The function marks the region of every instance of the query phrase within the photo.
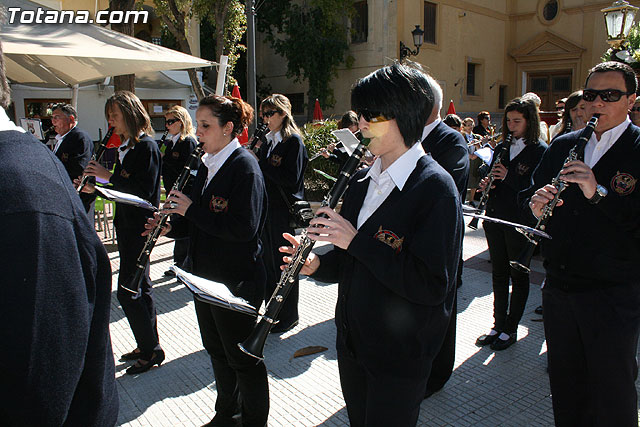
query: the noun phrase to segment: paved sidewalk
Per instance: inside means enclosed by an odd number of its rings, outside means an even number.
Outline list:
[[[548,426],[553,425],[550,393],[546,371],[546,346],[541,318],[532,311],[542,302],[539,287],[543,277],[541,262],[534,260],[531,290],[526,310],[518,331],[518,343],[499,353],[473,345],[476,339],[493,325],[490,265],[483,230],[473,231],[467,228],[464,245],[465,267],[463,277],[464,285],[459,289],[458,312],[457,353],[454,373],[444,389],[422,403],[419,426]],[[162,274],[171,265],[173,242],[162,238],[152,254],[151,277],[155,284],[160,340],[167,357],[164,364],[134,378],[123,373],[128,364],[117,361],[118,356],[136,347],[130,329],[113,291],[111,319],[111,329],[120,402],[119,426],[201,426],[213,417],[216,392],[210,361],[202,346],[190,292],[174,280],[165,279]],[[269,374],[271,404],[269,426],[347,426],[348,421],[339,383],[335,346],[334,308],[338,287],[305,279],[300,281],[300,325],[281,336],[270,335],[265,348],[266,362]],[[298,349],[314,345],[326,346],[328,350],[318,354],[292,359],[293,353]],[[114,245],[109,245],[115,290],[119,264],[118,253]]]

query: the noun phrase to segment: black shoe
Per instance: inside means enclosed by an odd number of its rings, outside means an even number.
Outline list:
[[[541,305],[539,306],[534,310],[535,314],[542,315],[543,315],[543,306]]]
[[[142,359],[138,359],[135,364],[130,367],[126,370],[126,374],[133,375],[140,374],[145,372],[149,370],[155,365],[160,366],[165,359],[165,355],[163,350],[154,350],[151,359],[147,360]]]
[[[490,335],[486,334],[481,336],[477,339],[475,344],[476,346],[481,347],[492,344],[498,337],[500,333],[496,333],[498,334]]]
[[[137,360],[140,358],[141,352],[138,347],[136,349],[130,352],[126,353],[121,356],[119,360],[122,361],[130,361]]]
[[[202,427],[229,427],[242,426],[242,419],[240,414],[235,415],[231,417],[223,417],[218,414],[216,414],[212,420],[208,423]]]
[[[491,344],[490,348],[496,351],[500,351],[506,349],[512,345],[517,341],[517,335],[518,334],[514,333],[510,334],[508,339],[507,340],[497,339]]]
[[[164,276],[167,277],[176,277],[176,273],[171,270],[168,270],[164,272]]]
[[[279,322],[271,329],[270,333],[283,333],[288,331],[294,328],[298,325],[298,320],[293,321],[295,322],[287,323]]]

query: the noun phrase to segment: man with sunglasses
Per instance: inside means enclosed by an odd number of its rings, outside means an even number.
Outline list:
[[[637,81],[633,70],[625,64],[605,61],[590,70],[583,93],[588,118],[600,113],[598,124],[584,151],[584,159],[564,163],[570,149],[576,144],[581,131],[572,132],[557,138],[544,155],[533,176],[533,185],[520,196],[531,196],[528,205],[534,216],[538,217],[557,191],[550,183],[561,169],[562,179],[570,184],[562,195],[545,230],[553,237],[542,242],[542,254],[546,271],[546,284],[543,290],[544,323],[547,342],[550,381],[556,425],[596,425],[637,426],[638,418],[635,382],[637,371],[636,355],[640,326],[640,193],[636,184],[640,174],[640,129],[631,123],[627,115],[636,100]]]

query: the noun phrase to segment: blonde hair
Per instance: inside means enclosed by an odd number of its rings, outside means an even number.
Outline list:
[[[294,134],[302,135],[292,116],[290,100],[285,96],[281,94],[273,94],[261,102],[260,109],[263,112],[265,108],[274,109],[279,113],[284,115],[281,129],[280,131],[284,141]]]
[[[118,91],[108,99],[105,105],[105,116],[108,120],[108,115],[116,104],[118,106],[123,116],[129,137],[135,144],[139,141],[139,136],[142,131],[147,135],[154,135],[154,133],[149,116],[138,97],[130,91]]]
[[[165,117],[170,114],[180,121],[181,125],[180,137],[183,138],[190,136],[195,137],[195,133],[192,121],[190,116],[187,110],[183,107],[178,105],[174,105],[165,113]]]

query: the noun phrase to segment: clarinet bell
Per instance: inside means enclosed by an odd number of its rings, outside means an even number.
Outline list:
[[[514,269],[520,272],[528,274],[531,271],[530,266],[531,260],[537,244],[536,242],[530,241],[527,245],[522,252],[520,256],[517,260],[510,261],[510,266]]]
[[[264,359],[263,352],[267,337],[273,324],[263,317],[258,323],[249,336],[241,343],[237,344],[239,349],[246,354],[256,359],[258,363]]]

